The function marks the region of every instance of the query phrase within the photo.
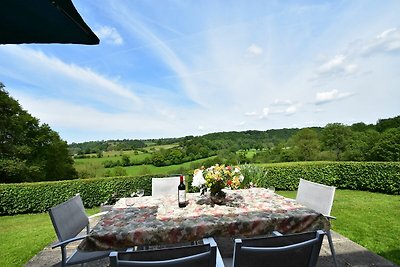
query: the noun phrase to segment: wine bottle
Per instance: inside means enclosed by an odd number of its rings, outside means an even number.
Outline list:
[[[178,186],[178,204],[180,208],[182,208],[186,206],[186,187],[184,183],[184,176],[182,175],[180,175],[180,184]]]

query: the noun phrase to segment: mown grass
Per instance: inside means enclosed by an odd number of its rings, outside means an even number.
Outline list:
[[[331,215],[338,218],[332,221],[332,229],[337,232],[373,252],[399,265],[400,265],[400,248],[399,244],[400,228],[400,196],[358,191],[344,190],[336,190],[335,198]],[[291,198],[295,198],[296,192],[282,191],[278,193]]]
[[[332,215],[338,218],[332,221],[332,229],[359,244],[393,262],[400,265],[400,251],[398,238],[400,235],[400,196],[366,192],[345,190],[337,190],[336,192]],[[0,257],[0,266],[21,266],[50,243],[55,240],[55,235],[47,212],[41,214],[32,214],[0,217],[0,249],[2,257]],[[295,198],[296,192],[280,191],[278,193],[291,198]],[[88,214],[97,213],[99,208],[88,210]]]
[[[22,266],[45,247],[52,242],[56,240],[56,236],[48,214],[46,213],[42,213],[38,214],[27,214],[11,216],[0,216],[0,249],[1,253],[0,262],[0,266],[5,267],[9,267]],[[87,212],[90,215],[98,212],[100,208],[88,209]]]

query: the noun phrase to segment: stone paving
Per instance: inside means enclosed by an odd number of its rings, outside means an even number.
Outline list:
[[[334,232],[332,232],[333,241],[337,255],[338,262],[338,266],[349,267],[389,267],[398,266],[369,251],[361,246],[342,236]],[[60,266],[61,254],[59,248],[52,250],[50,245],[42,251],[28,262],[24,267],[38,267],[51,266],[56,267]],[[333,266],[332,259],[327,238],[325,238],[317,266],[322,267]],[[101,260],[89,263],[85,266],[93,267],[92,266],[104,267],[109,266],[108,258]],[[233,246],[231,242],[222,242],[220,249],[223,250],[224,245],[229,244]],[[77,244],[76,244],[68,249],[72,250],[76,248]],[[219,247],[221,243],[217,240]]]

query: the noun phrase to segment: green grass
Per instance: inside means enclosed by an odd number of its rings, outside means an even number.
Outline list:
[[[399,244],[400,228],[400,196],[388,195],[376,193],[346,190],[336,190],[334,203],[331,215],[338,218],[332,221],[332,229],[337,232],[375,253],[399,265],[400,265],[400,248]],[[296,192],[289,192],[285,191],[278,193],[291,198],[295,198]]]
[[[400,196],[366,192],[345,190],[337,190],[333,207],[332,214],[338,218],[332,221],[332,229],[359,244],[393,262],[400,265],[400,253],[398,237],[400,236]],[[0,217],[0,249],[1,253],[0,262],[0,266],[21,266],[50,243],[55,240],[55,235],[47,212],[42,214],[32,214]],[[291,198],[295,198],[296,192],[280,191],[278,193]],[[99,208],[88,210],[88,214],[97,213]]]
[[[42,213],[38,214],[27,214],[11,216],[0,216],[0,249],[1,253],[0,262],[0,266],[7,267],[22,266],[45,247],[52,242],[56,240],[56,236],[48,214],[46,213]],[[93,214],[98,212],[99,208],[87,210],[87,214]]]
[[[153,174],[176,174],[183,173],[185,169],[186,170],[190,170],[194,171],[193,163],[197,163],[202,161],[205,159],[199,159],[201,160],[197,160],[180,164],[176,165],[171,165],[167,166],[157,167],[153,165],[141,165],[135,166],[125,167],[126,172],[127,170],[127,175],[132,176],[136,175]]]

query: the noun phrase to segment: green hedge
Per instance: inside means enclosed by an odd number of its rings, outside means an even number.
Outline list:
[[[25,183],[17,184],[0,184],[0,215],[8,215],[24,213],[34,213],[45,212],[50,208],[70,198],[76,194],[80,193],[85,207],[89,208],[99,206],[104,203],[113,204],[117,198],[129,196],[133,192],[140,188],[144,188],[146,196],[151,194],[151,176],[143,176],[139,177],[98,178],[50,182]]]
[[[273,186],[278,190],[296,190],[300,178],[328,185],[332,185],[342,189],[348,189],[400,195],[400,162],[303,162],[301,163],[285,163],[254,165],[245,165],[241,166],[245,178],[246,184],[250,182],[254,183],[259,187],[266,187]],[[50,208],[68,199],[77,193],[81,194],[85,207],[89,208],[99,206],[103,203],[113,204],[117,198],[129,196],[139,188],[144,188],[146,196],[151,194],[151,179],[154,175],[148,176],[132,177],[100,178],[63,181],[14,184],[0,184],[0,215],[9,215],[23,213],[32,213],[45,212]],[[190,192],[196,191],[190,186],[193,177],[188,173],[186,181]]]
[[[274,186],[277,190],[296,190],[300,179],[301,178],[328,185],[332,185],[341,189],[348,189],[364,191],[378,192],[396,195],[400,194],[400,162],[300,162],[296,163],[289,163],[269,164],[259,165],[265,172],[263,177],[253,177],[252,181],[262,187]],[[244,170],[247,167],[243,166]]]

